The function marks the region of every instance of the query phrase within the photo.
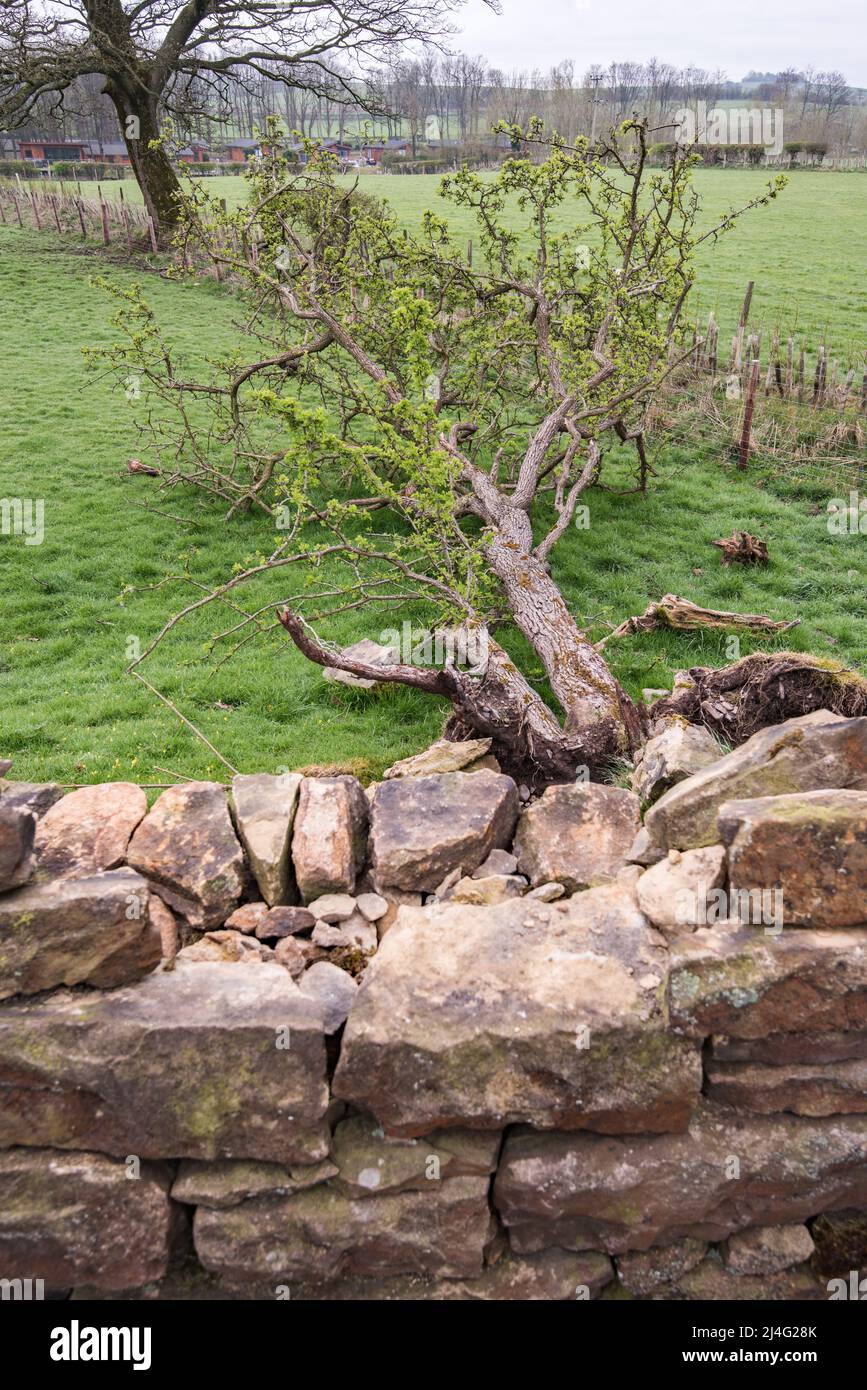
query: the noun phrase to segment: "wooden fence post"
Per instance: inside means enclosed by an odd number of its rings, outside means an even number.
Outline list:
[[[824,389],[827,367],[824,344],[819,346],[814,377],[812,403],[814,408],[821,404],[824,393]]]
[[[787,344],[785,387],[786,395],[789,396],[792,394],[794,382],[794,348],[793,339],[790,334]]]
[[[718,326],[716,322],[715,316],[712,311],[709,316],[708,329],[708,365],[712,380],[716,378],[718,363]]]
[[[749,461],[751,428],[760,371],[760,363],[758,359],[754,359],[751,365],[748,383],[737,468],[741,471],[745,471]]]
[[[749,314],[754,286],[754,282],[748,282],[747,288],[740,315],[734,350],[734,370],[740,371],[742,350],[745,330]]]

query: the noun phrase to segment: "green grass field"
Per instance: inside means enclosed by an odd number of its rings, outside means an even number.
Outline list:
[[[45,542],[28,547],[21,536],[0,535],[0,755],[14,756],[16,777],[82,782],[124,778],[149,783],[185,776],[225,778],[229,771],[151,694],[125,674],[132,638],[146,646],[168,616],[195,596],[186,584],[160,584],[168,573],[210,585],[271,539],[267,522],[245,517],[225,525],[222,507],[180,491],[157,495],[152,480],[127,475],[124,460],[138,452],[131,407],[110,383],[86,372],[81,349],[113,340],[110,301],[89,283],[97,270],[123,282],[140,279],[166,330],[191,364],[236,342],[238,304],[216,285],[174,283],[107,263],[92,250],[63,249],[51,235],[0,227],[0,396],[4,425],[1,496],[45,499]],[[706,605],[803,620],[787,642],[867,669],[867,635],[863,599],[867,577],[867,546],[863,537],[832,537],[826,527],[827,486],[796,490],[756,471],[740,476],[709,441],[667,446],[655,459],[659,475],[648,498],[593,491],[590,530],[572,533],[555,558],[555,572],[568,599],[596,636],[669,590]],[[402,689],[360,692],[330,685],[276,634],[216,670],[203,649],[213,633],[236,619],[213,609],[176,630],[145,668],[146,676],[182,709],[240,772],[315,765],[352,767],[367,778],[437,735],[445,710],[438,702]],[[853,175],[797,176],[776,206],[753,214],[748,230],[727,238],[702,274],[702,304],[733,312],[748,278],[756,279],[759,311],[853,340],[864,344],[866,307],[858,283],[858,221],[867,183]],[[725,663],[724,638],[656,634],[626,639],[608,649],[613,667],[634,696],[645,686],[666,687],[678,666]],[[767,537],[773,560],[766,572],[724,568],[710,542],[737,526]],[[377,180],[407,220],[422,208],[436,181],[421,177]],[[752,174],[699,174],[718,209],[742,197]],[[381,617],[353,613],[328,633],[341,642],[379,636]]]
[[[867,218],[867,177],[859,173],[794,171],[783,194],[772,205],[749,213],[735,231],[700,249],[698,265],[699,274],[692,313],[703,319],[714,309],[723,329],[733,333],[748,279],[756,282],[751,317],[753,323],[805,336],[810,348],[825,334],[838,354],[867,347],[867,299],[863,287],[864,229]],[[425,207],[440,208],[462,241],[474,235],[471,214],[451,207],[438,197],[439,175],[398,176],[381,174],[360,174],[363,188],[389,200],[403,225],[416,227]],[[711,226],[732,207],[741,206],[760,193],[774,171],[699,169],[693,175],[702,203],[701,230]],[[247,184],[242,176],[222,176],[201,180],[209,192],[235,207],[245,199]],[[126,179],[123,196],[140,201],[137,185]],[[560,229],[569,226],[570,210],[566,205],[560,212]],[[524,225],[515,202],[510,210],[514,226]],[[118,196],[118,183],[103,184],[105,195]]]

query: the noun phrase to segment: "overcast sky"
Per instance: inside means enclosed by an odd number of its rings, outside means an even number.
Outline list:
[[[483,54],[492,65],[503,69],[546,67],[571,58],[579,75],[592,63],[608,64],[611,60],[645,60],[653,56],[681,67],[689,63],[711,70],[722,68],[731,80],[740,80],[749,70],[776,71],[790,67],[842,70],[851,85],[867,87],[867,7],[864,0],[675,0],[533,0],[502,0],[502,16],[493,15],[481,0],[470,0],[456,18],[462,32],[454,45],[471,54]]]

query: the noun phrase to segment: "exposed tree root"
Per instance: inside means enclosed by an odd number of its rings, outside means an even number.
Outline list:
[[[651,709],[651,717],[678,714],[695,724],[703,725],[736,747],[760,729],[822,708],[850,718],[867,714],[867,679],[833,661],[807,654],[784,652],[779,653],[753,653],[724,669],[692,668],[688,673],[693,683],[654,703]]]
[[[666,594],[660,601],[650,604],[642,615],[630,617],[594,646],[601,651],[610,640],[635,633],[651,631],[662,628],[684,631],[706,628],[731,631],[748,631],[758,636],[784,632],[797,625],[801,620],[775,621],[765,616],[706,609],[673,594]]]
[[[769,561],[768,547],[765,541],[746,532],[733,531],[732,536],[715,540],[711,543],[722,551],[722,559],[724,566],[733,563],[767,565]]]

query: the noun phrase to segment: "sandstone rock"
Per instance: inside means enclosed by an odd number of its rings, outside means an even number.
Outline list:
[[[360,913],[356,913],[347,921],[332,925],[322,922],[318,922],[312,933],[312,941],[317,946],[327,948],[347,948],[371,954],[377,949],[379,939],[376,925],[367,921]]]
[[[494,905],[523,896],[528,887],[527,880],[520,876],[510,875],[491,875],[483,878],[471,877],[460,879],[449,892],[448,898],[449,902],[482,905]]]
[[[490,771],[498,774],[502,773],[502,767],[498,759],[493,754],[489,753],[468,764],[463,770],[469,773],[473,773],[481,771]]]
[[[821,1213],[811,1225],[811,1234],[816,1250],[812,1265],[822,1278],[845,1276],[852,1270],[867,1274],[867,1210],[844,1210]]]
[[[786,926],[841,927],[867,923],[867,792],[835,790],[727,801],[720,808],[717,821],[721,838],[728,847],[729,874],[732,890],[781,889],[782,911]]]
[[[64,795],[64,790],[59,784],[53,783],[38,784],[21,781],[0,782],[0,805],[5,810],[14,810],[28,812],[38,819]]]
[[[236,907],[243,887],[244,859],[230,817],[224,789],[215,783],[193,782],[168,788],[161,794],[132,837],[127,856],[129,864],[152,881],[160,897],[192,926],[202,930],[221,925]]]
[[[595,1299],[613,1279],[614,1272],[610,1259],[598,1252],[571,1253],[563,1251],[551,1250],[520,1259],[507,1251],[494,1263],[487,1266],[478,1280],[461,1282],[460,1291],[448,1291],[444,1297],[459,1297],[466,1300],[525,1301],[566,1301],[586,1298]]]
[[[519,822],[514,845],[521,873],[529,878],[533,886],[552,880],[561,882],[570,893],[612,881],[623,865],[640,825],[638,800],[634,793],[620,788],[594,783],[574,783],[547,788],[542,797],[524,812]]]
[[[135,784],[120,782],[81,787],[69,793],[48,809],[39,822],[35,841],[39,878],[44,879],[64,875],[87,876],[121,866],[126,858],[130,837],[147,812],[147,801],[144,791]]]
[[[593,1128],[611,1133],[684,1127],[697,1098],[701,1077],[699,1053],[673,1036],[665,1026],[660,1001],[667,960],[663,939],[651,930],[626,889],[616,886],[577,895],[562,906],[517,900],[492,908],[445,904],[419,909],[405,908],[367,969],[345,1031],[333,1093],[374,1114],[392,1135],[418,1136],[447,1124],[492,1129],[523,1121],[542,1127]]]
[[[342,650],[343,654],[351,659],[361,661],[374,666],[391,664],[400,659],[399,647],[378,644],[366,638]],[[322,669],[322,676],[327,681],[339,683],[356,688],[367,689],[374,688],[378,681],[361,677],[335,667],[327,666]]]
[[[408,892],[398,889],[387,889],[383,894],[388,904],[387,912],[376,922],[378,938],[380,942],[391,928],[395,925],[401,908],[405,906],[412,907],[421,907],[423,900],[422,893]]]
[[[154,969],[161,959],[160,933],[150,924],[147,883],[132,870],[122,869],[81,879],[66,879],[25,887],[0,898],[0,998],[43,991],[62,984],[71,985],[87,982],[107,988],[134,980]]]
[[[229,915],[224,924],[226,929],[248,934],[255,934],[257,929],[266,921],[269,911],[267,903],[263,902],[253,902],[244,904]]]
[[[630,1293],[638,1297],[648,1297],[661,1287],[672,1283],[694,1268],[705,1258],[708,1250],[707,1242],[690,1239],[684,1239],[672,1245],[662,1247],[654,1246],[644,1251],[629,1251],[619,1255],[616,1261],[617,1271],[623,1287]]]
[[[714,844],[719,838],[715,819],[720,805],[730,800],[832,788],[867,790],[867,718],[847,720],[820,710],[759,731],[738,748],[704,770],[675,785],[648,811],[645,824],[653,844],[665,850],[672,848],[685,849]]]
[[[445,901],[450,897],[453,890],[461,880],[462,874],[460,867],[450,870],[437,886],[432,898],[438,901]],[[430,896],[427,900],[431,900]]]
[[[381,1128],[368,1116],[354,1116],[340,1122],[335,1129],[332,1148],[332,1158],[338,1170],[332,1186],[345,1195],[354,1198],[376,1196],[409,1190],[433,1192],[441,1181],[455,1177],[485,1177],[495,1171],[500,1145],[500,1135],[462,1130],[447,1130],[435,1132],[422,1139],[404,1140],[386,1140]]]
[[[480,865],[494,848],[505,847],[511,838],[518,812],[517,788],[510,778],[487,771],[472,774],[459,772],[392,780],[381,785],[372,808],[371,850],[374,879],[378,889],[395,887],[411,891],[434,891],[445,875],[457,868],[467,875]]]
[[[674,864],[667,858],[647,870],[638,878],[637,889],[639,907],[654,925],[667,932],[690,930],[715,919],[709,915],[708,894],[726,883],[726,853],[722,845],[684,852]]]
[[[163,946],[162,931],[159,915],[150,916],[150,905],[154,899],[153,894],[147,894],[148,918],[146,922],[139,921],[140,930],[100,965],[95,968],[88,977],[86,983],[98,989],[109,990],[138,981],[153,971],[163,958]],[[138,899],[129,902],[128,911],[138,911]]]
[[[563,898],[566,891],[562,883],[554,882],[547,882],[529,890],[526,895],[530,899],[550,903]]]
[[[269,963],[275,959],[273,951],[264,943],[253,937],[231,930],[220,930],[206,933],[193,943],[184,947],[177,957],[186,964],[208,962],[242,963],[253,964]]]
[[[125,1289],[158,1279],[166,1272],[176,1222],[168,1195],[169,1171],[162,1165],[142,1163],[138,1178],[130,1181],[127,1163],[96,1153],[65,1154],[48,1148],[20,1148],[0,1153],[0,1265],[5,1279],[42,1279],[50,1290],[92,1282],[106,1289]]]
[[[767,1114],[783,1111],[800,1115],[821,1116],[842,1113],[867,1113],[867,1059],[826,1063],[808,1063],[770,1066],[754,1063],[708,1061],[706,1068],[706,1092],[710,1098],[722,1104],[753,1113]]]
[[[314,927],[316,920],[312,913],[305,908],[296,906],[279,906],[270,909],[264,919],[256,926],[255,933],[260,940],[277,940],[310,930]]]
[[[319,1162],[328,1152],[326,1062],[320,1010],[298,990],[285,970],[208,963],[188,964],[179,956],[174,971],[155,973],[137,986],[104,994],[61,992],[41,1001],[9,1004],[0,1010],[0,1083],[5,1099],[0,1115],[0,1144],[45,1145],[145,1157],[256,1158],[272,1162]]]
[[[172,1200],[191,1205],[223,1209],[264,1193],[286,1195],[312,1187],[336,1174],[337,1167],[327,1159],[317,1164],[288,1166],[284,1164],[259,1162],[250,1160],[218,1160],[210,1162],[186,1159],[180,1163],[171,1191]]]
[[[731,1236],[722,1255],[726,1269],[733,1274],[757,1275],[776,1274],[808,1260],[814,1252],[814,1243],[805,1225],[798,1223],[791,1223],[783,1225],[755,1227]]]
[[[277,963],[285,967],[296,981],[304,972],[310,962],[309,951],[304,947],[310,947],[313,943],[301,942],[294,936],[284,938],[278,942],[274,950],[274,957]],[[312,950],[319,950],[314,946]]]
[[[355,912],[352,917],[340,924],[340,929],[347,941],[350,948],[356,949],[368,954],[375,952],[378,946],[379,938],[376,924],[368,921],[361,913]]]
[[[349,939],[339,926],[318,922],[313,931],[311,939],[314,945],[327,949],[335,947],[348,947]]]
[[[716,1252],[712,1252],[704,1261],[671,1286],[661,1295],[680,1301],[724,1302],[731,1301],[763,1302],[768,1301],[824,1301],[828,1293],[809,1268],[802,1266],[776,1273],[758,1276],[738,1275],[726,1268]]]
[[[35,817],[28,811],[9,808],[0,802],[0,892],[5,892],[19,887],[26,883],[31,876],[33,868],[33,849],[36,826]]]
[[[697,1038],[720,1032],[732,1038],[761,1039],[774,1035],[836,1032],[864,1033],[867,1029],[867,930],[785,932],[776,936],[737,925],[733,930],[705,929],[673,940],[668,990],[671,1024],[677,1030]]]
[[[329,1034],[336,1032],[345,1022],[357,994],[358,986],[351,975],[330,962],[323,961],[311,965],[298,982],[302,993],[322,1009],[324,1033]]]
[[[613,1278],[611,1259],[597,1252],[571,1253],[559,1250],[548,1250],[532,1256],[518,1257],[506,1249],[488,1262],[479,1276],[466,1279],[436,1279],[412,1276],[373,1279],[352,1277],[333,1283],[293,1286],[293,1298],[297,1301],[573,1301],[586,1298],[596,1299]]]
[[[356,907],[369,922],[377,922],[387,914],[389,906],[388,900],[375,892],[366,892],[359,895],[356,900]]]
[[[348,894],[329,893],[312,900],[308,905],[308,910],[314,919],[323,921],[332,924],[342,922],[351,917],[356,909],[356,899]]]
[[[665,850],[652,844],[648,830],[642,824],[626,856],[626,863],[635,864],[650,867],[665,858]]]
[[[828,1032],[776,1033],[758,1038],[732,1038],[722,1034],[712,1036],[708,1056],[715,1061],[764,1063],[773,1066],[802,1063],[812,1064],[867,1059],[867,1031],[857,1032]]]
[[[436,1184],[432,1190],[400,1192],[375,1198],[350,1199],[327,1183],[287,1197],[261,1196],[222,1211],[198,1207],[194,1219],[194,1239],[199,1261],[208,1269],[227,1279],[325,1282],[345,1275],[390,1276],[405,1274],[429,1274],[436,1277],[473,1278],[482,1272],[484,1251],[494,1232],[487,1200],[488,1178],[458,1177]]]
[[[351,893],[365,858],[368,817],[368,803],[360,783],[351,775],[331,778],[305,778],[302,784],[292,839],[292,858],[299,890],[306,903],[328,893]]]
[[[161,958],[165,960],[172,960],[178,954],[179,946],[179,933],[175,917],[161,899],[151,892],[148,899],[149,914],[151,925],[159,933]]]
[[[462,741],[438,740],[423,752],[397,762],[387,769],[383,775],[384,779],[421,776],[461,771],[480,759],[489,752],[492,744],[492,737]]]
[[[488,856],[484,862],[473,873],[471,877],[481,879],[496,875],[516,875],[518,866],[517,857],[510,852],[500,849],[494,849]]]
[[[632,788],[643,802],[653,802],[673,786],[718,761],[722,755],[719,744],[706,728],[675,719],[660,732],[652,737],[644,744],[641,758],[632,776]]]
[[[625,864],[618,872],[614,881],[619,884],[625,885],[635,894],[637,899],[637,885],[643,873],[642,867],[636,864]]]
[[[291,834],[302,778],[298,773],[264,774],[236,775],[232,782],[232,800],[238,832],[260,891],[268,906],[290,903],[297,894],[290,856]]]
[[[754,1225],[801,1221],[821,1211],[857,1207],[867,1199],[867,1117],[810,1119],[788,1116],[746,1118],[706,1102],[698,1109],[686,1133],[621,1137],[580,1134],[518,1132],[507,1136],[494,1188],[494,1204],[508,1230],[512,1248],[522,1254],[552,1245],[601,1249],[615,1254],[688,1239],[718,1241]]]

